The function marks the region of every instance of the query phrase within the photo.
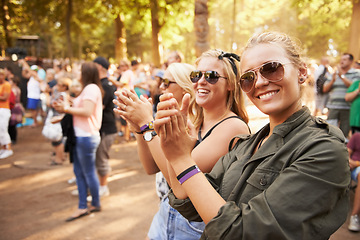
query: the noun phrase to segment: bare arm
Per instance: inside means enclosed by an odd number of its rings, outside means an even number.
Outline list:
[[[80,116],[85,117],[90,117],[94,110],[96,105],[93,101],[89,100],[84,100],[83,102],[83,106],[81,107],[69,107],[68,104],[63,101],[64,100],[59,99],[58,101],[54,102],[53,106],[56,110],[57,112],[62,113],[68,113],[68,114]]]
[[[158,109],[158,115],[155,122],[155,128],[160,136],[162,148],[175,174],[178,175],[186,169],[196,164],[193,158],[191,157],[192,145],[193,141],[187,136],[186,127],[179,111],[175,109],[165,110],[163,111]],[[226,202],[215,190],[208,181],[203,174],[199,173],[185,181],[181,186],[189,197],[203,220],[206,223],[216,216],[221,206],[223,206]],[[173,104],[162,103],[163,109],[168,109]]]
[[[326,82],[323,86],[323,92],[325,92],[325,93],[330,91],[336,79],[337,74],[335,72],[332,76],[332,78],[330,82]]]
[[[360,90],[358,87],[355,91],[351,92],[345,94],[345,100],[349,102],[351,102],[359,95],[360,91]],[[360,88],[360,85],[359,86]]]

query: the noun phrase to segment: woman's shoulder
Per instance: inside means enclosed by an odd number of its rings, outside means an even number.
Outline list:
[[[236,115],[232,115],[232,116],[227,117],[220,121],[217,126],[214,130],[215,132],[215,130],[219,132],[230,132],[233,134],[248,134],[250,133],[249,128],[245,121],[240,117]]]

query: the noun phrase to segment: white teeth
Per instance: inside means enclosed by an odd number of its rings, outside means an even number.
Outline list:
[[[198,89],[198,93],[203,94],[205,94],[209,92],[209,91],[202,89]]]
[[[274,95],[275,95],[276,92],[269,92],[265,94],[259,96],[259,99],[263,99],[268,98]]]

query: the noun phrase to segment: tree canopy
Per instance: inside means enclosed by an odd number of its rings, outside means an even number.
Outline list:
[[[53,58],[64,58],[69,57],[69,46],[72,58],[81,59],[93,59],[97,54],[114,60],[118,57],[115,53],[116,45],[122,41],[126,42],[124,51],[128,59],[136,58],[145,62],[153,62],[155,57],[154,52],[158,51],[161,62],[165,61],[169,51],[176,50],[183,52],[186,62],[193,62],[195,55],[194,15],[195,1],[185,0],[136,0],[132,1],[110,0],[60,0],[56,1],[46,0],[1,0],[1,13],[0,45],[3,56],[5,48],[17,46],[16,39],[24,35],[38,35],[43,43],[40,57]],[[211,48],[220,48],[227,51],[240,52],[250,36],[255,33],[266,30],[274,30],[284,32],[300,39],[308,57],[317,59],[324,55],[336,57],[341,53],[353,49],[353,53],[357,60],[360,56],[359,48],[350,47],[350,39],[360,39],[360,30],[353,27],[355,19],[353,10],[359,12],[359,0],[270,0],[266,1],[246,0],[208,0],[209,44]],[[120,42],[115,40],[122,38]]]

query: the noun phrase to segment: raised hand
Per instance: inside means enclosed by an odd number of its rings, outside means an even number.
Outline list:
[[[139,99],[134,91],[130,91],[126,89],[120,91],[114,92],[118,98],[113,100],[114,104],[118,106],[113,111],[118,114],[128,121],[131,126],[132,130],[136,132],[140,132],[140,127],[145,124],[153,120],[153,116],[152,103],[151,99],[147,99],[142,95]]]

